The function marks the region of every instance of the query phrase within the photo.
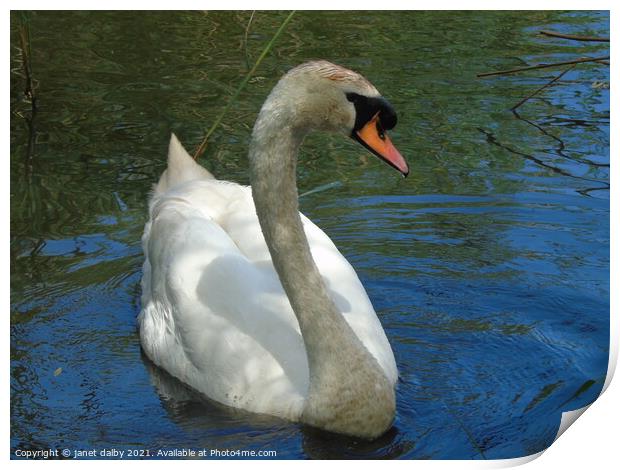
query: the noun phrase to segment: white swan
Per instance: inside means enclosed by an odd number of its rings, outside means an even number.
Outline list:
[[[217,180],[186,153],[174,134],[170,142],[167,170],[163,173],[149,202],[150,219],[146,224],[142,241],[145,255],[142,284],[142,310],[138,318],[142,347],[151,360],[174,376],[218,402],[250,411],[275,415],[331,431],[366,438],[375,438],[388,429],[394,419],[397,371],[391,347],[361,283],[352,268],[330,240],[316,225],[299,213],[295,173],[297,150],[307,132],[314,130],[333,131],[349,135],[406,175],[409,167],[384,133],[396,124],[396,116],[391,106],[366,79],[358,74],[325,61],[315,61],[294,68],[281,79],[263,105],[253,131],[250,148],[251,188]]]

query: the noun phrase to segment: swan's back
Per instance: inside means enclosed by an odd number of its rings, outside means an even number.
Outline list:
[[[142,310],[138,318],[143,349],[152,361],[182,381],[216,401],[253,412],[267,413],[295,420],[300,418],[309,383],[307,358],[298,323],[272,263],[255,211],[250,188],[217,180],[190,157],[173,135],[169,148],[168,166],[155,188],[149,204],[150,218],[145,227],[143,242],[145,257],[142,285]],[[369,300],[353,269],[323,232],[306,218],[301,216],[312,253],[332,298],[358,337],[375,358],[392,384],[396,382],[397,372],[391,348]]]

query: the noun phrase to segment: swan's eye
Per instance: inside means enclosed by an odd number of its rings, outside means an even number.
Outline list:
[[[359,130],[367,123],[378,113],[381,124],[381,129],[378,128],[379,135],[382,136],[385,130],[391,129],[396,125],[397,119],[396,113],[390,103],[382,97],[369,97],[350,92],[346,94],[348,101],[352,102],[355,107],[356,117],[355,125],[353,131]]]
[[[353,103],[355,103],[359,101],[362,97],[356,93],[351,92],[347,92],[349,93],[346,93],[347,100]]]
[[[381,120],[377,120],[376,126],[378,135],[381,140],[385,140],[385,133],[380,121]]]

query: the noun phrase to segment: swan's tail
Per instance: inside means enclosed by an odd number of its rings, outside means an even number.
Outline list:
[[[168,155],[168,164],[167,168],[161,176],[157,184],[154,189],[154,194],[160,194],[183,182],[200,179],[214,179],[213,175],[194,160],[188,153],[175,135],[171,133]]]

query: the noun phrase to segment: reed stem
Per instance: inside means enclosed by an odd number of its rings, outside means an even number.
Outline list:
[[[193,157],[196,161],[204,152],[209,138],[220,123],[239,95],[256,71],[260,64],[270,51],[279,37],[293,17],[296,12],[294,9],[288,15],[260,55],[251,70],[247,74],[235,92],[231,97],[223,110],[216,119],[209,130],[207,132],[202,142],[195,152]]]

